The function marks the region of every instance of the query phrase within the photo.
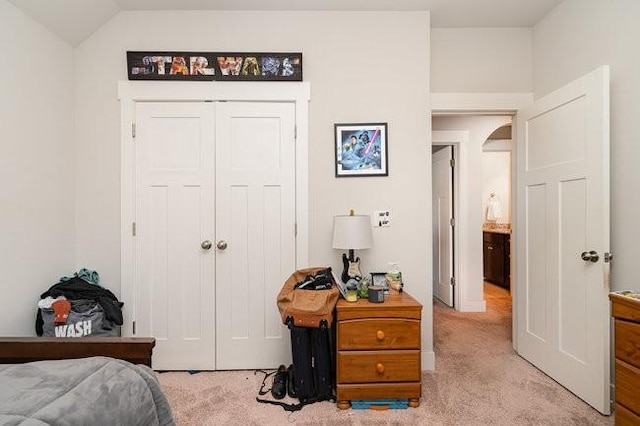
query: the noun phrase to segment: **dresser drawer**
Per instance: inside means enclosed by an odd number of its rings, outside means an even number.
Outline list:
[[[632,366],[620,360],[616,359],[615,364],[615,387],[616,402],[624,406],[636,414],[640,414],[640,394],[638,391],[638,383],[640,383],[640,369]]]
[[[616,403],[614,411],[615,421],[615,426],[636,426],[640,424],[640,417],[630,411],[620,404]]]
[[[338,400],[371,399],[391,399],[396,398],[400,399],[411,398],[419,399],[421,396],[421,382],[404,382],[402,383],[380,383],[358,384],[343,384],[337,387],[336,396]]]
[[[640,368],[640,324],[617,319],[615,320],[615,357],[628,363],[636,367]]]
[[[420,381],[421,375],[419,350],[386,350],[384,351],[339,351],[337,358],[337,383],[363,383]]]
[[[420,320],[396,319],[359,319],[355,320],[342,321],[338,323],[338,332],[340,336],[338,344],[338,350],[394,349],[420,349]]]

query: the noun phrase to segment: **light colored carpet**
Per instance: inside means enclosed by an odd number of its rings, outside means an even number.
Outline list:
[[[363,410],[338,410],[334,403],[324,402],[308,405],[298,412],[288,413],[280,407],[255,402],[263,376],[250,371],[203,372],[191,375],[185,372],[167,372],[159,375],[160,383],[168,398],[178,425],[287,425],[437,425],[614,425],[613,417],[603,416],[518,356],[513,351],[511,341],[511,300],[507,291],[487,283],[484,291],[488,307],[487,313],[459,313],[434,301],[434,327],[436,362],[436,371],[423,373],[423,395],[420,407],[398,410],[379,411]],[[296,402],[286,397],[283,402]]]

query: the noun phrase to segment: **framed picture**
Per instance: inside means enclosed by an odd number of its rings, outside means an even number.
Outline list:
[[[335,124],[335,177],[362,176],[388,176],[388,163],[387,144],[388,140],[387,123],[366,123],[356,124]]]
[[[282,53],[194,52],[146,51],[127,51],[128,80],[135,80],[225,81],[302,81],[302,53]]]
[[[386,273],[382,272],[373,272],[372,271],[371,276],[372,285],[377,286],[383,287],[386,292],[388,289],[388,284],[386,280]]]

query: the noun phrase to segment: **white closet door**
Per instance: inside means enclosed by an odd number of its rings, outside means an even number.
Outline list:
[[[216,221],[217,259],[216,292],[217,304],[217,369],[271,368],[289,362],[291,353],[288,329],[282,325],[276,303],[276,297],[285,280],[295,270],[295,109],[292,103],[267,103],[228,102],[218,104],[216,111]]]
[[[159,370],[215,369],[214,276],[214,264],[215,248],[205,249],[207,240],[214,241],[214,107],[213,103],[139,102],[136,106],[136,190],[135,285],[136,336],[152,336],[156,338],[156,346],[153,353],[153,367]]]

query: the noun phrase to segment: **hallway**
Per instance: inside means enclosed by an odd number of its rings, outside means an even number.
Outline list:
[[[487,313],[462,313],[447,307],[439,301],[434,300],[434,347],[436,355],[436,372],[424,374],[424,387],[430,391],[424,397],[427,403],[448,420],[446,424],[469,425],[614,425],[614,416],[605,417],[517,355],[512,346],[512,309],[511,298],[507,290],[485,282],[485,297],[487,304]]]

